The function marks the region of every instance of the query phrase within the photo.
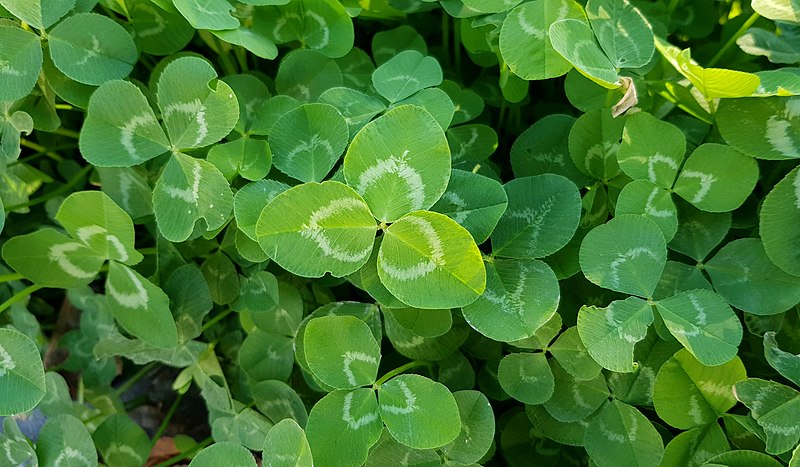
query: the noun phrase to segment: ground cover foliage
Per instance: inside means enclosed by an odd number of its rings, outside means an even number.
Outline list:
[[[348,466],[429,465],[800,466],[800,96],[800,4],[795,0],[439,0],[0,0],[0,416],[0,465],[87,466],[191,465]],[[155,455],[164,440],[171,449]]]

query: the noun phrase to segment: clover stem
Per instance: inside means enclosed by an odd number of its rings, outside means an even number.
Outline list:
[[[0,305],[0,313],[1,313],[17,302],[19,302],[28,296],[44,287],[44,286],[35,284],[28,287],[17,293],[6,301]]]
[[[716,53],[707,64],[707,67],[713,67],[734,43],[761,17],[757,12],[754,12],[726,42]]]
[[[230,308],[217,315],[213,318],[204,324],[201,329],[201,333],[205,331],[232,313],[233,309]]]
[[[126,392],[134,385],[154,368],[157,364],[157,362],[151,362],[142,367],[133,375],[114,390],[114,393],[118,396],[120,396]]]
[[[158,439],[162,436],[166,429],[169,423],[173,417],[181,401],[185,394],[185,392],[179,392],[169,409],[158,429],[152,439],[150,448],[151,452]]]
[[[18,273],[12,273],[8,274],[4,274],[0,275],[0,283],[15,281],[23,278],[25,277]]]
[[[55,130],[51,133],[75,139],[79,139],[81,133],[61,127],[60,127]]]
[[[379,388],[382,384],[386,382],[392,378],[411,369],[422,366],[432,367],[434,365],[430,362],[419,360],[414,360],[392,370],[386,373],[373,384],[373,388],[375,389]]]

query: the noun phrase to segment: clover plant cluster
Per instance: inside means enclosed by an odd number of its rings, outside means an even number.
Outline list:
[[[800,2],[790,0],[0,0],[0,466],[222,466],[471,466],[800,466]],[[175,427],[187,409],[203,419],[194,438]],[[167,379],[168,391],[141,391],[155,379]],[[142,408],[157,413],[154,427],[143,422]],[[166,457],[153,447],[172,445]]]

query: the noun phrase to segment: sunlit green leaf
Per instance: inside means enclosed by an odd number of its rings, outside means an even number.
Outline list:
[[[607,308],[589,307],[582,307],[578,315],[578,331],[590,355],[603,367],[616,372],[630,372],[636,369],[637,365],[634,361],[634,345],[646,337],[648,327],[652,322],[654,318],[650,303],[632,296],[624,300],[611,302]]]
[[[479,251],[470,234],[453,220],[441,214],[417,210],[401,218],[387,229],[379,251],[377,263],[378,274],[382,282],[391,293],[410,306],[418,308],[450,308],[464,306],[474,302],[483,292],[486,285],[486,273]]]
[[[344,174],[347,181],[366,201],[376,218],[391,223],[410,211],[429,208],[444,194],[450,175],[450,151],[443,131],[428,112],[418,106],[400,106],[389,111],[382,116],[366,125],[354,138],[344,158]]]
[[[366,203],[354,190],[338,182],[330,181],[320,184],[313,182],[297,186],[277,195],[262,211],[255,229],[256,236],[263,249],[280,265],[291,272],[306,277],[319,277],[328,272],[338,277],[353,273],[367,261],[372,250],[375,235],[376,223]]]
[[[461,430],[461,423],[459,409],[453,396],[445,386],[422,376],[409,374],[398,376],[381,385],[378,392],[380,416],[393,437],[404,444],[417,449],[437,448],[454,441]]]
[[[655,381],[653,398],[656,411],[661,419],[673,426],[684,430],[696,427],[701,427],[715,421],[718,417],[736,404],[732,389],[734,384],[745,379],[746,375],[744,364],[738,357],[722,365],[714,366],[706,366],[699,362],[685,349],[681,349],[661,367]]]

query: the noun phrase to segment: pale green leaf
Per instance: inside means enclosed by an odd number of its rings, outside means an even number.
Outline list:
[[[262,211],[255,229],[259,243],[271,258],[288,271],[304,277],[320,277],[328,272],[337,277],[351,274],[360,268],[368,259],[372,250],[376,228],[376,223],[366,203],[354,190],[338,182],[328,181],[320,184],[315,182],[299,185],[277,195]]]
[[[607,181],[612,179],[621,173],[618,161],[618,151],[624,135],[624,127],[627,117],[614,118],[609,108],[603,108],[588,112],[578,118],[570,130],[568,142],[570,156],[578,170],[599,180]]]
[[[369,450],[379,439],[383,428],[375,395],[371,389],[356,389],[348,391],[339,390],[329,393],[314,405],[309,415],[306,430],[306,434],[315,463],[319,465],[332,465],[346,467],[357,467],[363,465],[367,458]]]
[[[572,0],[536,0],[518,6],[508,13],[500,31],[499,48],[503,58],[515,75],[528,80],[539,80],[556,77],[566,74],[572,67],[570,63],[558,54],[551,43],[549,28],[555,22],[569,18],[585,21],[585,15],[580,5]]]
[[[553,272],[543,261],[535,260],[497,259],[486,263],[486,289],[477,300],[463,308],[464,319],[476,330],[491,339],[506,342],[514,341],[530,337],[554,315],[558,306],[560,295],[557,278]]]
[[[705,268],[716,290],[731,305],[744,311],[758,315],[773,315],[791,308],[800,301],[800,277],[787,274],[772,263],[769,259],[760,240],[755,238],[746,238],[733,241],[724,246],[713,258],[706,263]]]
[[[43,56],[39,38],[34,34],[17,27],[4,24],[0,26],[0,43],[4,44],[0,52],[0,72],[3,76],[3,85],[0,89],[0,101],[13,101],[21,99],[31,92],[36,83],[42,64]],[[25,2],[14,2],[23,7]],[[31,6],[37,2],[30,1]]]
[[[172,0],[171,2],[174,6],[195,29],[207,29],[212,30],[233,29],[239,27],[239,20],[231,15],[234,9],[232,5],[226,0]]]
[[[497,373],[498,379],[503,390],[515,399],[525,404],[540,404],[545,402],[552,396],[555,385],[553,376],[544,353],[512,353],[505,356],[500,362]]]
[[[155,115],[143,93],[136,85],[125,81],[109,81],[98,88],[92,95],[79,141],[81,153],[88,162],[100,167],[128,167],[142,163],[166,152],[169,147],[169,142]]]
[[[712,423],[703,427],[695,428],[679,434],[670,441],[665,448],[663,461],[661,465],[669,465],[693,467],[699,466],[716,455],[730,450],[730,446],[724,432],[717,423]]]
[[[701,427],[714,422],[718,417],[733,407],[736,403],[733,393],[733,385],[747,377],[744,365],[738,357],[722,365],[714,366],[706,366],[698,361],[685,349],[681,349],[662,365],[655,380],[653,398],[655,409],[660,418],[674,427],[684,430],[697,427]]]
[[[377,68],[372,76],[372,82],[378,92],[390,102],[400,101],[425,88],[439,85],[442,81],[442,70],[436,58],[424,55],[414,50],[405,50],[397,54]]]
[[[775,338],[775,332],[771,331],[764,334],[764,354],[768,363],[782,375],[800,387],[800,355],[795,355],[780,349]]]
[[[2,255],[5,262],[13,269],[35,283],[43,286],[61,288],[72,288],[88,284],[95,278],[101,266],[105,260],[104,256],[80,242],[74,240],[52,229],[43,229],[33,233],[14,237],[6,241],[3,246]]]
[[[70,235],[102,256],[109,259],[130,265],[136,264],[141,261],[142,256],[134,247],[135,236],[133,224],[127,213],[123,210],[107,195],[100,191],[84,191],[71,194],[63,201],[55,218],[66,230]]]
[[[138,467],[147,462],[150,450],[150,440],[143,428],[126,415],[122,413],[117,413],[105,419],[99,427],[93,432],[93,440],[104,461],[108,465],[113,465],[123,467]]]
[[[577,326],[572,326],[563,331],[552,344],[547,347],[547,349],[562,368],[573,377],[580,380],[586,380],[595,378],[601,371],[604,368],[596,362],[586,348],[579,334],[579,330]]]
[[[749,195],[757,182],[759,173],[756,161],[729,146],[713,143],[708,143],[700,146],[690,155],[682,167],[674,186],[674,192],[702,210],[712,212],[719,212],[730,211],[739,207]]]
[[[67,467],[97,467],[97,455],[93,441],[87,428],[79,419],[71,415],[63,414],[47,420],[40,432],[37,443],[37,455],[42,465],[48,465]]]
[[[800,229],[795,228],[800,224],[800,167],[791,172],[774,186],[761,205],[759,231],[765,252],[769,259],[782,270],[794,276],[800,276]]]
[[[344,158],[344,174],[347,181],[366,201],[376,218],[385,222],[392,222],[411,211],[430,208],[439,199],[446,189],[450,175],[450,151],[444,132],[429,113],[420,107],[408,105],[396,107],[368,124],[356,134]]]
[[[458,406],[462,427],[461,433],[454,441],[442,447],[442,452],[451,460],[467,465],[479,462],[491,447],[495,432],[495,417],[488,399],[485,395],[477,391],[466,390],[452,393]]]
[[[263,463],[265,467],[309,467],[313,466],[313,461],[310,447],[303,430],[293,419],[285,419],[273,426],[267,434],[264,444],[264,450]]]
[[[446,191],[431,209],[446,215],[457,222],[470,232],[477,244],[481,244],[488,239],[506,209],[508,202],[508,196],[500,183],[487,177],[477,174],[460,170],[453,170]]]
[[[794,448],[800,438],[800,426],[797,422],[797,414],[800,409],[800,392],[787,386],[771,381],[753,378],[735,384],[733,391],[734,397],[751,409],[751,414],[763,430],[766,436],[766,451],[771,454],[779,454]]]
[[[679,128],[665,121],[660,120],[645,112],[639,112],[630,116],[626,120],[617,156],[620,168],[628,175],[635,179],[644,179],[662,188],[671,189],[686,151],[686,139]]]
[[[508,198],[508,207],[499,222],[492,235],[492,244],[493,254],[503,257],[524,259],[539,258],[550,255],[564,247],[574,235],[580,218],[580,196],[574,183],[562,176],[549,174],[519,178],[510,181],[504,185]]]
[[[470,234],[453,220],[441,214],[423,211],[417,211],[403,217],[387,229],[379,251],[377,267],[380,280],[392,294],[410,306],[418,308],[449,308],[465,306],[473,302],[483,293],[486,283],[486,273],[479,251]]]
[[[21,20],[40,30],[49,28],[75,7],[76,0],[1,0],[0,4],[11,13]]]
[[[678,212],[671,196],[670,192],[653,184],[647,180],[635,180],[625,185],[619,194],[617,200],[615,215],[622,215],[629,214],[638,215],[651,220],[660,228],[667,242],[673,239],[679,227]]]
[[[209,62],[199,57],[185,56],[169,62],[158,77],[156,88],[158,103],[172,148],[181,149],[203,147],[220,140],[234,128],[239,118],[239,109],[238,102],[233,91],[227,83],[217,79],[217,73]]]
[[[800,159],[800,96],[786,97],[732,99],[721,101],[717,112],[716,119],[720,133],[731,146],[752,157],[769,160]]]
[[[586,6],[586,12],[593,31],[597,38],[603,50],[616,68],[637,68],[645,66],[651,59],[655,50],[654,35],[650,24],[638,9],[627,0],[590,0]]]
[[[196,455],[189,464],[192,467],[214,467],[222,465],[235,465],[238,467],[255,467],[257,464],[251,453],[243,446],[233,442],[224,441],[217,442],[205,448]]]
[[[579,71],[593,81],[602,86],[610,89],[620,86],[620,77],[615,66],[600,47],[591,28],[584,21],[576,19],[565,19],[553,23],[549,28],[549,34],[553,48],[575,67]]]

